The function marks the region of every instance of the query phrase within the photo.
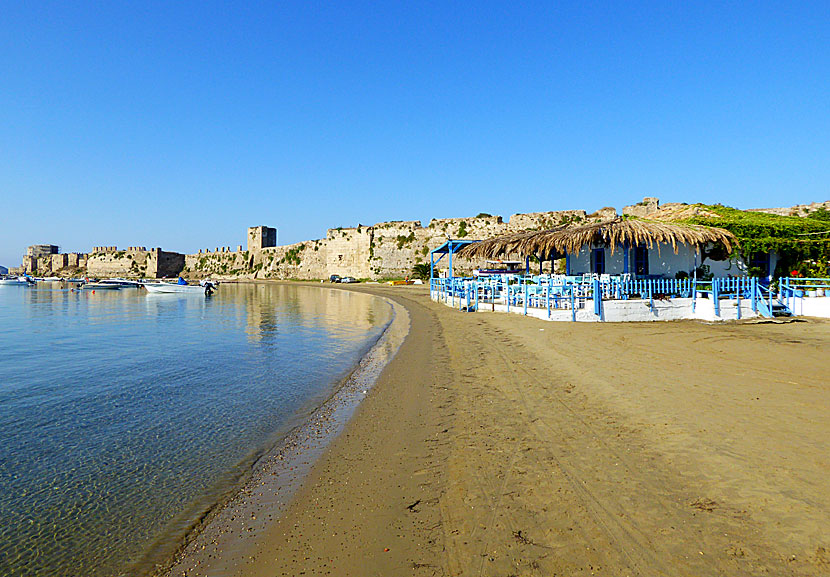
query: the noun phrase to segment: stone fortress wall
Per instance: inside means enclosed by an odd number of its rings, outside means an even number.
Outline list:
[[[296,279],[309,280],[326,279],[333,274],[373,280],[411,276],[414,264],[429,263],[429,252],[443,244],[449,238],[485,239],[504,234],[529,230],[541,230],[570,222],[590,222],[613,218],[618,215],[613,208],[605,208],[589,215],[583,210],[572,210],[514,214],[506,223],[501,217],[482,213],[474,217],[433,219],[424,227],[420,221],[389,221],[367,226],[329,229],[325,238],[276,247],[272,228],[262,226],[249,228],[246,251],[240,246],[233,252],[229,249],[206,250],[185,256],[184,276],[224,279],[246,278],[253,279]],[[457,258],[453,265],[459,271],[473,268],[472,264]],[[446,258],[439,266],[439,270],[446,268]]]
[[[34,256],[40,252],[31,248],[23,258],[22,266],[14,271],[19,274],[27,274],[35,276],[61,276],[65,277],[88,276],[96,278],[119,277],[160,278],[177,276],[184,267],[185,255],[180,253],[165,251],[159,248],[147,249],[142,246],[129,247],[125,250],[120,250],[115,246],[93,247],[92,253],[62,253],[56,252]]]
[[[68,276],[155,278],[175,277],[180,274],[191,277],[211,277],[219,279],[325,279],[334,274],[362,279],[399,278],[409,276],[415,264],[429,262],[429,252],[451,238],[483,239],[526,230],[541,230],[569,222],[588,222],[616,217],[615,209],[605,208],[589,215],[583,210],[570,210],[515,214],[506,222],[501,217],[482,213],[474,217],[433,219],[424,227],[420,221],[390,221],[368,226],[329,228],[325,238],[276,247],[276,229],[263,226],[248,228],[247,246],[237,245],[235,250],[228,246],[205,249],[189,255],[138,246],[120,250],[115,246],[95,246],[90,254],[56,254],[58,247],[50,245],[50,255],[24,257],[22,272],[39,276],[57,275]],[[456,258],[455,265],[458,270],[470,269],[472,264]],[[446,258],[439,266],[439,270],[446,267]],[[41,248],[37,254],[47,252]]]
[[[501,216],[482,213],[474,217],[433,219],[424,227],[420,221],[387,221],[368,226],[329,228],[325,238],[275,247],[275,230],[268,227],[253,227],[248,230],[248,243],[245,251],[240,245],[233,253],[229,247],[186,256],[183,274],[196,277],[263,279],[267,278],[312,280],[325,279],[334,274],[372,280],[411,276],[413,265],[430,262],[429,252],[443,244],[448,238],[481,240],[501,235],[534,230],[543,230],[567,223],[587,223],[613,219],[619,216],[615,208],[605,207],[591,213],[581,210],[568,210],[514,214],[505,222]],[[661,205],[658,198],[647,197],[640,202],[623,208],[622,214],[647,217],[661,209],[684,206],[680,202]],[[457,273],[464,273],[481,264],[456,257],[453,265]],[[438,271],[446,270],[447,258],[438,264]]]
[[[175,252],[165,251],[160,248],[130,247],[125,250],[119,250],[115,247],[97,247],[95,251],[88,255],[86,267],[88,276],[101,278],[108,277],[126,277],[159,278],[174,277],[178,275],[184,267],[186,255]]]
[[[770,208],[748,209],[749,211],[762,212],[784,216],[806,216],[820,209],[826,210],[830,210],[830,201],[825,201],[823,202],[816,202],[809,204],[797,205],[790,207]]]
[[[83,253],[55,253],[46,255],[34,256],[29,254],[23,255],[22,266],[9,270],[14,274],[26,274],[34,276],[72,276],[76,274],[85,272],[85,268],[87,263],[87,255]]]
[[[443,244],[448,239],[483,239],[523,231],[548,229],[565,223],[583,223],[614,219],[618,214],[614,208],[606,207],[589,214],[584,209],[514,214],[506,222],[499,216],[482,213],[474,217],[433,219],[424,227],[420,221],[392,221],[366,226],[330,228],[324,238],[276,247],[276,229],[264,226],[248,228],[247,245],[217,247],[186,255],[157,248],[133,247],[121,250],[114,246],[96,246],[90,254],[75,253],[61,254],[55,245],[39,245],[30,248],[19,271],[40,276],[55,274],[65,276],[164,278],[182,275],[190,278],[243,279],[296,279],[309,280],[326,279],[333,274],[373,280],[411,276],[413,265],[429,262],[429,252]],[[683,205],[679,203],[660,204],[657,198],[647,197],[640,202],[623,208],[622,214],[647,217],[661,209]],[[799,214],[830,206],[829,201],[785,209],[756,209],[778,213]],[[480,262],[472,263],[456,258],[453,267],[460,273],[468,272]],[[438,266],[439,271],[446,269],[448,259],[444,258]]]

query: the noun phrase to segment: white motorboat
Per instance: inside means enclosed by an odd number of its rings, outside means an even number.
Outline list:
[[[122,288],[139,288],[142,284],[140,282],[123,278],[111,278],[100,281],[103,284],[113,285],[117,285]]]
[[[30,278],[23,276],[19,277],[12,277],[0,278],[0,285],[26,286],[32,285],[34,283]]]
[[[119,290],[122,288],[119,284],[103,282],[86,282],[79,288],[86,290]]]
[[[151,283],[145,283],[142,285],[150,293],[173,294],[202,294],[209,297],[215,290],[215,284],[209,281],[205,281],[204,283],[197,285],[182,284],[161,282]]]

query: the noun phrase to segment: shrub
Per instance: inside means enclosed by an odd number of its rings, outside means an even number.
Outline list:
[[[284,262],[290,264],[297,265],[301,265],[301,259],[300,254],[305,247],[303,244],[299,246],[295,247],[288,250],[280,261],[280,264]]]
[[[806,216],[812,219],[824,222],[830,222],[830,211],[828,211],[826,207],[822,206],[817,209]]]
[[[399,235],[396,237],[397,245],[398,250],[402,250],[403,246],[408,244],[415,240],[415,234],[413,230],[409,235],[405,236],[403,235]]]
[[[416,264],[412,267],[412,276],[425,281],[429,279],[430,275],[430,263],[420,263]]]

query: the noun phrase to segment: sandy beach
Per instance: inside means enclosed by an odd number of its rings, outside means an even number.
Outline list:
[[[389,297],[408,310],[410,333],[340,436],[325,450],[284,512],[253,533],[239,533],[234,547],[241,561],[228,566],[219,547],[206,552],[199,563],[175,574],[257,576],[336,575],[646,575],[828,575],[830,562],[830,321],[709,324],[690,322],[605,324],[553,323],[507,314],[463,313],[429,301],[426,288],[369,285],[347,288]]]

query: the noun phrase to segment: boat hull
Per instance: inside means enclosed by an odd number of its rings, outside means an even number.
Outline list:
[[[79,287],[85,290],[120,290],[121,286],[116,284],[94,283],[87,283]]]
[[[25,278],[19,277],[21,278],[12,278],[0,279],[0,285],[11,286],[27,286],[33,283]]]
[[[208,293],[208,287],[197,285],[181,285],[169,283],[146,283],[142,286],[150,293],[163,294],[181,294],[204,295]]]

